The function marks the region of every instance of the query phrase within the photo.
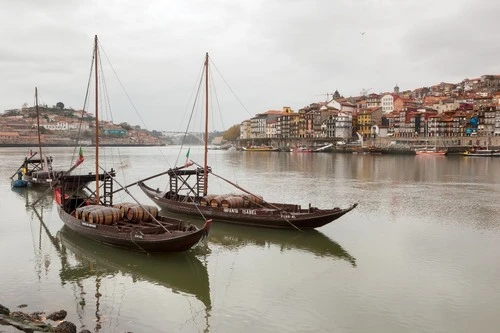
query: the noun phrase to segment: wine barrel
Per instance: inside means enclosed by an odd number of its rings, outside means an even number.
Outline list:
[[[125,216],[128,221],[132,222],[136,222],[142,221],[142,220],[144,216],[144,211],[141,206],[137,205],[136,205],[128,208]]]
[[[125,217],[127,212],[130,207],[137,205],[136,203],[126,202],[127,203],[122,203],[114,204],[113,207],[120,209],[121,213],[121,218]]]
[[[222,200],[223,200],[226,198],[222,195],[218,195],[216,196],[210,200],[210,206],[215,207],[220,207],[221,205]]]
[[[156,206],[146,205],[136,205],[128,208],[125,218],[131,222],[139,222],[143,221],[145,222],[149,222],[153,220],[153,218],[157,218],[158,214],[158,209]]]
[[[201,198],[200,203],[201,206],[209,206],[212,199],[216,197],[218,195],[214,194],[209,194],[211,195],[207,195]]]
[[[239,208],[243,207],[244,200],[243,197],[239,196],[232,196],[226,198],[221,201],[221,207],[226,208]]]
[[[156,206],[148,205],[143,205],[142,207],[144,212],[142,221],[147,222],[149,222],[153,220],[153,218],[157,218],[158,214],[158,209]]]
[[[88,213],[93,210],[100,208],[102,206],[96,205],[85,205],[87,206],[83,206],[76,209],[75,213],[75,217],[82,220],[86,221],[87,219]]]
[[[243,196],[244,200],[244,204],[243,202],[244,207],[249,207],[258,206],[262,204],[263,202],[263,197],[259,195],[255,195],[251,194],[252,195],[247,195]]]
[[[121,213],[119,208],[101,206],[97,209],[91,210],[88,214],[88,219],[87,217],[89,223],[101,224],[110,225],[119,221]]]

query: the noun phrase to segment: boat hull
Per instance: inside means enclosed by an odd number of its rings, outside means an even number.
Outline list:
[[[66,212],[61,205],[57,206],[59,216],[63,222],[68,228],[81,235],[93,240],[110,245],[129,249],[154,253],[175,252],[180,252],[190,249],[207,236],[211,222],[209,220],[201,230],[193,226],[193,230],[189,232],[185,231],[176,231],[157,233],[144,233],[145,230],[140,228],[128,230],[126,229],[121,230],[115,225],[94,224],[81,220]],[[183,228],[181,220],[172,219],[169,223],[177,223],[178,230]]]
[[[444,151],[415,151],[416,155],[423,156],[445,156],[446,154],[446,152]]]
[[[11,187],[19,188],[24,187],[28,187],[29,183],[28,181],[20,179],[16,179],[18,180],[13,180],[11,183]]]
[[[500,151],[496,150],[492,150],[480,149],[482,150],[478,150],[466,151],[461,154],[465,156],[476,157],[500,157]]]
[[[270,152],[279,151],[279,148],[278,148],[267,146],[260,147],[258,146],[256,147],[243,147],[241,148],[245,151],[262,152]]]
[[[143,183],[139,183],[139,186],[149,198],[164,210],[174,213],[195,216],[200,216],[200,213],[207,218],[220,222],[250,226],[280,229],[315,229],[334,221],[355,208],[357,203],[346,209],[335,208],[333,209],[313,209],[309,212],[293,213],[295,212],[288,212],[278,209],[260,208],[229,208],[206,206],[191,202],[183,202],[166,198],[162,194],[162,192],[152,189]],[[280,204],[271,204],[279,208]]]

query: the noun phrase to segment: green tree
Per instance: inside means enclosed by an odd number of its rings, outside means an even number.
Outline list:
[[[15,116],[21,114],[20,110],[15,109],[13,110],[8,110],[4,112],[4,115],[7,116]]]
[[[224,131],[223,138],[224,140],[229,141],[233,141],[237,140],[240,136],[240,126],[238,125],[234,125],[225,132]]]
[[[56,105],[56,108],[63,110],[64,108],[64,103],[60,102],[59,101]]]
[[[132,129],[131,125],[126,122],[123,122],[119,124],[124,130],[130,131]]]

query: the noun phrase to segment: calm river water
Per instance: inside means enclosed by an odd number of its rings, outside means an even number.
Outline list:
[[[0,211],[2,216],[0,234],[0,303],[15,311],[18,305],[27,304],[24,312],[68,310],[68,320],[93,332],[435,332],[497,332],[500,325],[500,260],[500,158],[443,157],[337,154],[325,153],[266,153],[211,151],[213,171],[270,201],[345,207],[355,202],[360,203],[356,209],[338,220],[313,232],[265,230],[214,223],[209,239],[201,246],[182,254],[151,256],[108,247],[79,238],[64,228],[49,194],[33,208],[29,206],[44,193],[33,189],[13,191],[8,178],[16,171],[28,149],[22,148],[0,148]],[[178,147],[121,148],[119,159],[111,147],[102,151],[109,166],[116,166],[120,182],[127,184],[165,170],[177,159],[184,164],[185,151],[179,155]],[[57,168],[67,169],[73,152],[63,148],[47,148]],[[83,148],[86,159],[80,172],[87,172],[93,167],[90,148]],[[191,159],[202,162],[201,148],[191,149]],[[156,187],[165,188],[166,177],[146,182]],[[151,204],[137,187],[130,191],[145,203]],[[209,184],[215,191],[224,186],[214,181]]]

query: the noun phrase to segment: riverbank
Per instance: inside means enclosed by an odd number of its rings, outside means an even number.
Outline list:
[[[8,308],[1,304],[0,305],[0,325],[5,326],[9,326],[18,330],[29,333],[40,332],[76,333],[76,325],[70,322],[64,320],[67,314],[66,310],[60,310],[52,313],[46,316],[43,311],[34,312],[30,314],[20,311],[15,311],[11,312]],[[80,331],[80,333],[91,333],[87,329]],[[27,304],[22,304],[17,307],[22,308],[27,307]],[[54,324],[46,321],[51,320]],[[0,329],[1,333],[5,330]]]

